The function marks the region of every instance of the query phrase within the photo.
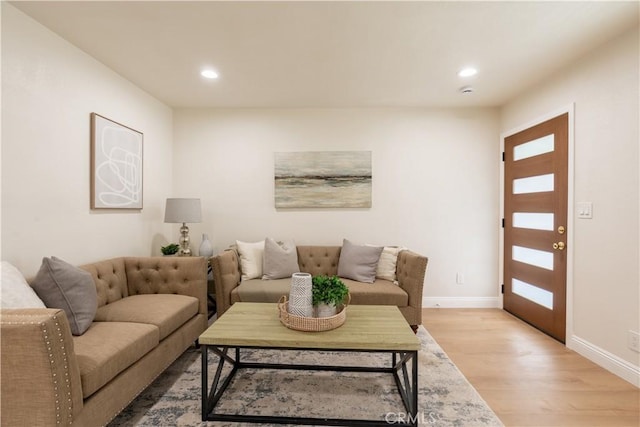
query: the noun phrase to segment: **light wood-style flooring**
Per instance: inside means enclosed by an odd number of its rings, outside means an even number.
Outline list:
[[[506,426],[536,426],[540,427],[563,426],[640,426],[640,390],[530,326],[500,309],[453,309],[435,308],[423,310],[423,324]]]

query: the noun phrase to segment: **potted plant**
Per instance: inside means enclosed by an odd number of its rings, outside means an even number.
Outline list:
[[[171,243],[167,245],[162,247],[161,246],[161,251],[164,256],[170,256],[174,255],[179,251],[180,247],[179,245],[174,243]]]
[[[312,304],[316,307],[317,317],[328,317],[337,314],[337,307],[344,302],[349,293],[349,289],[339,277],[335,276],[314,276],[312,279]]]

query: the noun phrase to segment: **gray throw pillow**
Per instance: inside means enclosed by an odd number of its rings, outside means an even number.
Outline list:
[[[31,285],[45,305],[49,308],[59,308],[65,311],[73,335],[81,335],[91,326],[97,310],[97,293],[95,284],[90,273],[55,257],[49,258],[44,257],[41,267]]]
[[[367,283],[374,283],[376,276],[376,271],[377,267],[383,247],[370,246],[366,245],[356,245],[344,238],[338,265],[338,276],[345,278]]]
[[[266,238],[265,241],[263,259],[263,280],[278,279],[291,277],[293,273],[299,272],[296,244],[292,241],[278,242],[271,238]]]

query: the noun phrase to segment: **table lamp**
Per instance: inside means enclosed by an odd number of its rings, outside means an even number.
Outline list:
[[[185,223],[197,223],[201,222],[201,206],[200,199],[194,198],[166,198],[165,216],[164,223],[182,223],[180,230],[181,236],[179,240],[180,248],[178,252],[178,256],[192,256],[189,246],[190,237],[189,239],[189,229]]]

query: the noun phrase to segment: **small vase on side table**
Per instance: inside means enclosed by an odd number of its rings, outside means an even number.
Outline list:
[[[202,236],[202,242],[199,248],[199,256],[203,256],[207,259],[213,256],[213,248],[211,243],[208,238],[207,234],[203,233]]]

